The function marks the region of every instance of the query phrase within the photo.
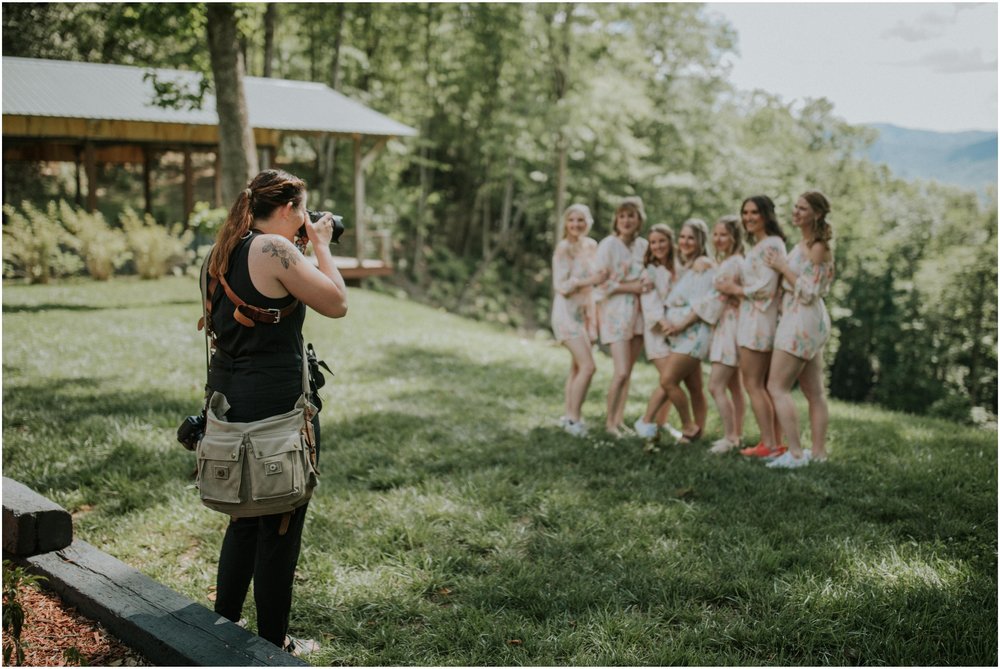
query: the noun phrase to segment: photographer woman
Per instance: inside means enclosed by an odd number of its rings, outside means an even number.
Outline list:
[[[266,170],[257,175],[237,198],[217,238],[208,263],[210,277],[224,277],[237,297],[250,305],[283,313],[275,323],[255,322],[246,319],[220,285],[211,294],[211,325],[215,336],[215,351],[210,364],[208,387],[224,395],[229,405],[226,421],[250,422],[291,411],[302,392],[302,326],[307,306],[324,316],[336,319],[347,315],[346,287],[329,249],[333,227],[331,214],[324,214],[314,225],[306,213],[307,187],[301,179],[280,170]],[[253,579],[258,635],[293,653],[305,650],[287,638],[293,578],[299,554],[307,504],[288,514],[232,519],[224,537],[219,562],[215,611],[234,622],[239,621],[250,583]],[[316,265],[306,259],[293,241],[302,227],[314,249]],[[318,453],[319,447],[318,417],[313,418]]]

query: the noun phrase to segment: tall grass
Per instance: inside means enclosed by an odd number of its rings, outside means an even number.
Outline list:
[[[672,447],[644,456],[640,440],[574,439],[556,428],[568,355],[556,347],[383,295],[353,290],[348,318],[334,322],[310,314],[304,331],[336,373],[324,389],[322,482],[310,506],[292,613],[292,632],[324,641],[315,664],[393,665],[950,664],[995,666],[997,658],[997,434],[857,405],[831,403],[831,462],[794,471],[773,471],[738,457],[710,458],[702,446]],[[203,343],[194,326],[199,313],[195,281],[179,279],[5,287],[3,298],[3,474],[19,479],[75,512],[76,534],[209,607],[225,517],[201,507],[190,485],[194,457],[173,441],[180,418],[198,410],[204,375]],[[602,356],[585,412],[588,423],[600,425],[611,363]],[[650,366],[638,367],[627,415],[638,416],[656,379]],[[244,610],[254,626],[252,602]]]

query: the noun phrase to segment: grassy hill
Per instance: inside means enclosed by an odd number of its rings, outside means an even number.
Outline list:
[[[572,438],[556,428],[568,355],[547,341],[534,341],[389,296],[354,290],[347,319],[332,322],[310,314],[305,335],[337,372],[324,389],[322,481],[309,510],[292,614],[292,633],[322,639],[325,649],[310,659],[318,665],[737,665],[784,664],[995,665],[997,658],[997,435],[941,421],[832,402],[831,462],[794,471],[773,471],[738,457],[712,458],[701,444],[644,455],[639,439]],[[77,535],[210,607],[217,554],[227,518],[200,506],[189,477],[195,460],[172,436],[183,415],[197,412],[204,371],[195,281],[180,278],[153,282],[80,283],[30,287],[5,285],[3,295],[3,471],[73,510]],[[591,425],[600,425],[611,362],[603,356],[584,412]],[[650,365],[639,366],[626,416],[635,418],[656,380]],[[708,436],[719,432],[714,413]],[[253,605],[244,610],[254,629]]]
[[[982,192],[990,185],[996,186],[998,177],[997,158],[997,133],[976,131],[947,133],[907,129],[887,124],[873,124],[872,127],[879,131],[879,138],[869,150],[867,155],[873,162],[887,164],[895,175],[904,179],[918,179],[933,180]]]

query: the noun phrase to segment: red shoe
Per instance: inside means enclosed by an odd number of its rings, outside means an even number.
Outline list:
[[[755,446],[746,448],[740,450],[741,455],[749,457],[754,457],[763,458],[774,457],[782,454],[788,447],[783,447],[771,448],[765,445],[761,442]]]

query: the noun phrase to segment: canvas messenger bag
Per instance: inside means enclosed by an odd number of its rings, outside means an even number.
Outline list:
[[[207,507],[235,518],[288,514],[308,501],[318,483],[315,437],[311,420],[318,410],[310,401],[309,371],[306,350],[300,335],[299,340],[303,364],[303,387],[302,394],[291,411],[252,422],[228,422],[225,417],[230,405],[222,393],[213,391],[206,401],[204,435],[197,446],[197,471],[196,482],[202,503]],[[214,277],[206,283],[207,273],[203,271],[203,320],[209,340],[213,340],[210,323],[211,297],[217,281]],[[236,298],[237,309],[257,310]],[[221,282],[228,294],[232,292],[224,277]],[[259,322],[269,322],[261,318],[253,318]]]

